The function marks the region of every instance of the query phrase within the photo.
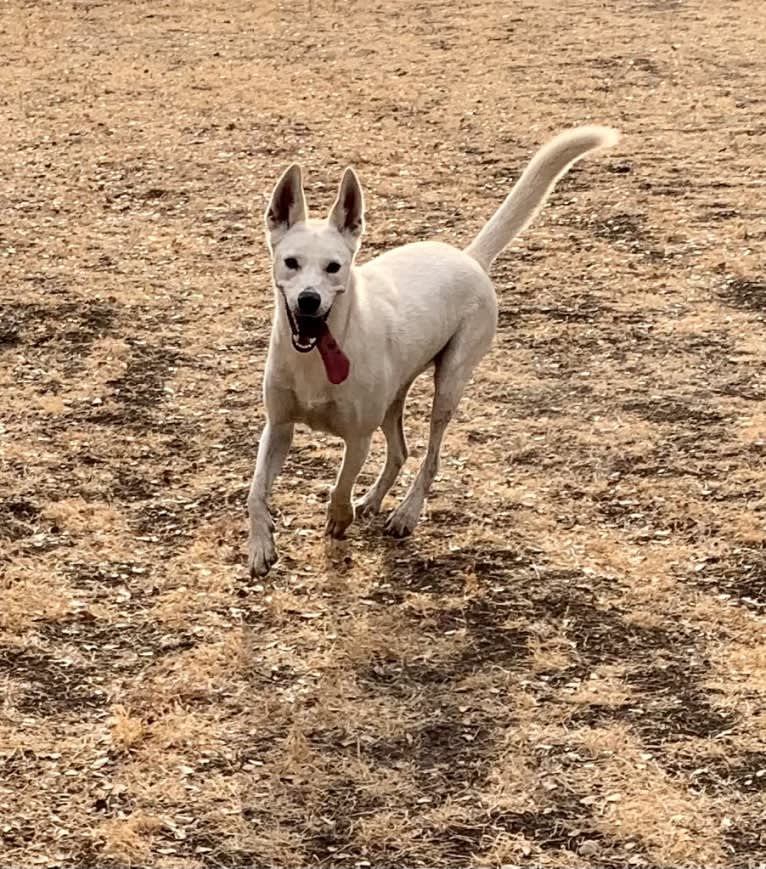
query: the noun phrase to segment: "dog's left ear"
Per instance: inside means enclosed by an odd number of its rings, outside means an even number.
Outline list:
[[[361,185],[357,176],[353,169],[349,167],[345,170],[336,200],[332,207],[329,216],[330,222],[334,224],[342,234],[349,237],[353,247],[357,247],[364,228],[364,200]]]

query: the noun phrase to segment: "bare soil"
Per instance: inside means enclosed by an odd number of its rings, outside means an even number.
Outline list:
[[[9,2],[0,6],[0,101],[0,391],[0,863],[11,866],[747,866],[766,866],[766,342],[766,172],[766,10],[759,0],[621,0],[617,2],[329,2]],[[324,504],[341,452],[336,440],[301,431],[275,495],[282,560],[264,583],[252,584],[245,574],[245,498],[263,418],[260,391],[272,306],[261,214],[275,177],[294,158],[307,167],[309,202],[325,210],[347,162],[359,169],[370,206],[363,258],[403,241],[434,237],[463,246],[497,206],[535,148],[560,128],[583,122],[612,123],[625,135],[620,147],[576,167],[536,223],[494,268],[502,314],[495,348],[478,370],[446,439],[441,473],[423,522],[411,539],[397,544],[382,535],[382,519],[354,526],[346,542],[328,549],[323,540]],[[430,384],[422,380],[409,401],[407,427],[413,455],[394,494],[400,498],[424,452]],[[379,441],[362,482],[372,480],[383,451]]]

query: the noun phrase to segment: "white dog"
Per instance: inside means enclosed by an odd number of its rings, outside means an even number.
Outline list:
[[[399,538],[413,532],[437,470],[442,437],[473,371],[492,344],[497,322],[497,299],[488,272],[495,258],[535,217],[558,179],[585,153],[617,143],[618,133],[607,127],[584,126],[559,134],[535,155],[502,205],[464,252],[439,242],[421,242],[398,247],[359,267],[354,264],[363,229],[364,198],[356,173],[346,168],[335,203],[325,221],[308,219],[300,166],[290,166],[276,184],[266,215],[267,237],[273,260],[276,307],[265,373],[264,394],[267,420],[261,436],[248,502],[250,522],[249,561],[251,575],[265,575],[277,557],[267,500],[290,447],[295,422],[344,438],[345,448],[342,465],[328,503],[326,534],[340,539],[357,514],[377,514],[407,457],[402,413],[411,383],[433,364],[435,386],[426,456],[403,502],[389,516],[385,530]],[[351,490],[367,456],[372,434],[381,427],[388,445],[385,464],[373,486],[354,508]]]

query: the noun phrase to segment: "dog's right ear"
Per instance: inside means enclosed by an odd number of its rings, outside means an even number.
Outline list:
[[[307,207],[302,184],[302,174],[301,167],[297,164],[293,164],[281,176],[275,187],[265,216],[267,230],[273,242],[277,241],[279,236],[283,234],[292,226],[307,219]]]

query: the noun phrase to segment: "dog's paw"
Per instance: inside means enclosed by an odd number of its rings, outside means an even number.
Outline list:
[[[415,528],[419,520],[420,510],[416,511],[410,508],[405,502],[391,513],[386,521],[384,528],[385,533],[396,538],[403,538],[409,536]]]
[[[381,510],[381,500],[373,488],[355,503],[355,513],[357,517],[366,518],[374,516],[379,514]]]
[[[278,556],[272,533],[268,533],[251,540],[249,546],[249,573],[251,578],[261,577],[267,574],[270,569],[277,560]]]
[[[355,516],[355,511],[354,507],[351,503],[343,504],[335,504],[331,501],[328,506],[327,519],[325,530],[325,534],[335,539],[342,539],[345,535],[345,531],[353,523]]]

